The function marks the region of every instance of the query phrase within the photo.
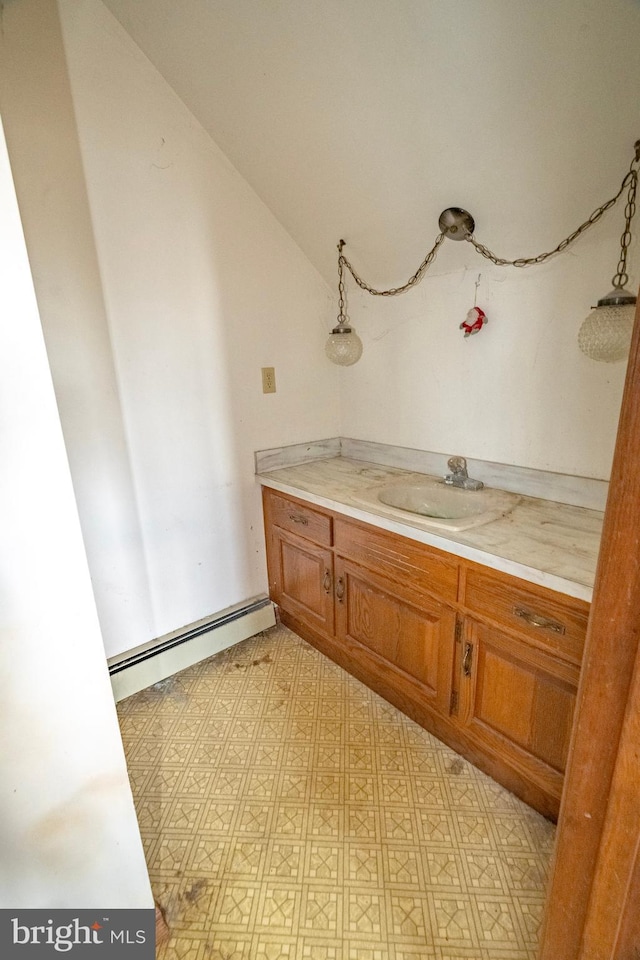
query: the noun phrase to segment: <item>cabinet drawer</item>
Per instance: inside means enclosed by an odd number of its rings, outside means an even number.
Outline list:
[[[332,517],[311,507],[307,504],[293,498],[289,498],[264,490],[265,513],[274,525],[323,546],[332,546]]]
[[[493,574],[489,575],[473,568],[467,569],[464,597],[465,606],[471,611],[508,628],[535,644],[580,665],[590,607],[586,602],[561,595],[541,587],[531,588],[522,581]]]
[[[407,587],[452,602],[456,602],[458,587],[458,563],[449,555],[391,533],[353,521],[336,517],[334,521],[334,537],[336,553],[357,563],[368,569],[404,583]]]

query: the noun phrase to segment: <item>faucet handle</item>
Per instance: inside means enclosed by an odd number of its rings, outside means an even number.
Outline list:
[[[453,474],[463,475],[467,476],[467,462],[465,458],[460,456],[453,456],[447,461],[447,465]]]

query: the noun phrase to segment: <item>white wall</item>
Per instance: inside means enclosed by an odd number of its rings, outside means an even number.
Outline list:
[[[139,524],[101,284],[55,0],[22,0],[3,8],[0,36],[0,103],[45,337],[101,624],[106,638],[148,635],[152,621]]]
[[[440,272],[426,278],[418,288],[392,301],[380,302],[348,284],[349,315],[364,343],[362,361],[342,374],[343,435],[443,453],[443,465],[450,454],[604,479],[609,478],[626,363],[607,364],[591,361],[578,350],[577,333],[593,302],[609,290],[617,258],[615,244],[582,241],[574,255],[566,254],[552,263],[527,270],[499,269],[477,258],[472,269],[459,244],[446,240],[439,257]],[[479,333],[465,339],[459,326],[474,303],[477,275],[481,275],[477,301],[490,320]],[[638,289],[637,267],[631,289]]]
[[[468,208],[476,219],[476,237],[504,258],[528,257],[552,249],[617,190],[633,156],[633,142],[640,137],[640,102],[634,92],[640,85],[640,5],[626,0],[528,3],[492,0],[486,3],[427,4],[434,29],[408,36],[407,67],[392,59],[404,78],[429,80],[422,88],[410,83],[405,110],[391,78],[391,97],[398,123],[416,110],[419,89],[425,94],[424,115],[415,121],[415,148],[405,141],[412,128],[403,125],[398,134],[406,149],[406,162],[396,152],[363,175],[380,194],[380,178],[386,177],[402,223],[385,197],[372,213],[367,211],[363,192],[352,194],[341,229],[348,242],[345,252],[365,279],[375,287],[396,286],[410,277],[437,236],[439,211],[452,204]],[[419,287],[395,300],[372,298],[347,279],[349,314],[365,344],[362,361],[341,376],[344,435],[426,449],[477,458],[608,479],[626,364],[607,365],[589,360],[577,349],[577,330],[593,304],[611,288],[624,222],[624,199],[572,247],[544,265],[522,269],[492,266],[467,244],[445,241],[437,260]],[[479,274],[478,303],[488,313],[489,325],[465,341],[458,326],[472,306]],[[629,263],[632,291],[640,284],[640,219],[636,217]],[[455,32],[464,37],[464,47],[455,51]],[[409,190],[415,193],[415,211],[407,207]],[[414,66],[422,46],[424,67]],[[376,402],[382,388],[386,403]]]
[[[103,364],[112,364],[135,510],[129,518],[110,512],[95,554],[88,553],[96,590],[107,594],[101,618],[107,653],[113,655],[266,591],[266,580],[259,492],[253,478],[254,449],[338,434],[337,372],[324,359],[322,348],[331,307],[327,285],[99,0],[62,0],[58,3],[96,251],[108,335]],[[79,386],[62,364],[54,367],[54,381],[73,390],[74,405],[60,406],[73,469],[78,452],[68,428],[86,415]],[[115,538],[129,543],[121,583],[104,581],[99,564]],[[56,307],[54,282],[38,289],[38,270],[41,265],[53,282],[50,251],[41,251],[44,264],[34,263],[41,312],[46,330]],[[33,0],[22,0],[10,14],[9,32],[23,38],[26,25],[50,56],[49,32],[18,16]],[[59,342],[66,351],[74,350],[73,317],[57,311]],[[38,211],[26,241],[49,229],[51,208],[36,204]],[[277,394],[262,395],[260,366],[276,366]],[[42,174],[41,156],[22,151],[19,166],[32,165],[30,189]],[[80,513],[95,512],[95,500],[76,486]],[[122,498],[105,484],[104,500],[117,506]],[[86,357],[86,376],[102,368],[95,357]],[[98,322],[94,314],[85,314],[82,321],[93,329]],[[107,450],[119,451],[100,428]],[[22,70],[29,70],[28,55],[23,55]],[[14,129],[22,118],[13,110]]]
[[[152,898],[128,778],[60,425],[2,129],[0,130],[0,441],[3,468],[0,472],[0,695],[2,706],[0,726],[0,906],[4,908],[63,907],[153,907]]]
[[[640,132],[640,4],[635,0],[354,0],[243,2],[236,0],[105,0],[335,290],[337,239],[346,238],[346,253],[373,287],[399,286],[412,274],[437,235],[439,213],[450,204],[468,207],[476,218],[478,237],[504,257],[530,256],[552,248],[617,190]],[[581,356],[575,346],[576,332],[591,303],[608,291],[617,260],[623,221],[621,205],[553,264],[523,272],[494,269],[465,245],[449,244],[420,288],[398,301],[372,301],[349,284],[349,312],[366,344],[362,363],[342,374],[343,431],[348,435],[599,477],[608,476],[623,376],[622,366],[603,368]],[[457,328],[471,306],[478,272],[483,278],[479,301],[490,315],[490,327],[464,344]],[[630,263],[636,288],[640,279],[640,247],[634,242]]]

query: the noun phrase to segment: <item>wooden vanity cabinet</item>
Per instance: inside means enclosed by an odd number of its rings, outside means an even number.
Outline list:
[[[364,523],[310,505],[301,500],[267,489],[263,491],[270,590],[284,623],[444,741],[547,816],[557,816],[569,743],[589,605]]]

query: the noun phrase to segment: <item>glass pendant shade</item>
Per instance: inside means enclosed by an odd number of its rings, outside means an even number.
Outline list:
[[[325,352],[329,360],[341,366],[348,366],[357,362],[362,355],[363,347],[361,340],[352,328],[343,324],[339,324],[332,330],[325,347]]]
[[[611,292],[601,299],[582,324],[578,336],[578,344],[584,354],[596,361],[614,362],[626,359],[628,355],[633,327],[636,298],[623,288],[614,288]]]

